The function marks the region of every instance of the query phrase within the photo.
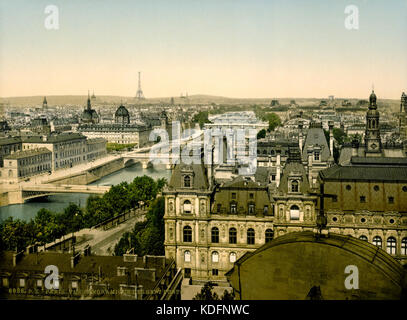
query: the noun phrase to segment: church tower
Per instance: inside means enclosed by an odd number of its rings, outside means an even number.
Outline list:
[[[382,147],[381,143],[379,125],[379,119],[380,115],[377,109],[377,98],[373,89],[369,99],[369,110],[367,111],[366,118],[365,144],[365,150],[366,156],[381,156],[381,147]]]
[[[44,97],[44,98],[42,106],[44,109],[47,109],[47,100],[45,96]]]

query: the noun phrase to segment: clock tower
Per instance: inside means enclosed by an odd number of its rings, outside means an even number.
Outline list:
[[[381,156],[382,147],[381,142],[379,126],[379,119],[380,115],[377,109],[377,104],[376,102],[377,98],[373,89],[369,99],[369,109],[366,115],[366,121],[365,144],[365,150],[366,156]]]

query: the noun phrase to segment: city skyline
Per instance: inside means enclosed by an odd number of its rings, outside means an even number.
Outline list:
[[[96,95],[136,96],[138,82],[138,72],[141,71],[142,88],[146,98],[153,98],[200,94],[236,98],[312,98],[333,96],[365,99],[367,91],[373,84],[380,99],[398,99],[407,86],[407,45],[404,40],[407,28],[407,3],[396,0],[389,7],[384,1],[352,1],[359,8],[359,30],[347,30],[344,25],[347,1],[326,2],[318,0],[305,4],[300,1],[248,1],[197,2],[177,1],[170,4],[162,1],[144,2],[122,1],[119,6],[112,1],[53,1],[59,11],[59,30],[47,30],[43,24],[48,15],[43,10],[50,4],[46,1],[31,2],[22,0],[13,2],[0,1],[0,97],[70,95],[82,95],[85,89],[95,90]]]

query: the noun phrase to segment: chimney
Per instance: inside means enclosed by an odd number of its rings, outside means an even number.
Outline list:
[[[313,151],[310,147],[307,151],[308,153],[308,175],[309,185],[312,186],[313,184],[312,178],[312,174],[313,156]]]
[[[47,136],[45,135],[42,136],[42,141],[46,142],[47,140]]]
[[[302,156],[303,144],[303,123],[301,120],[299,123],[299,146],[301,154]]]
[[[331,156],[333,156],[333,145],[334,141],[332,140],[334,140],[333,133],[333,128],[334,124],[333,121],[329,121],[328,123],[329,129],[329,145]]]
[[[276,166],[276,186],[279,187],[280,181],[280,173],[281,169],[280,165],[281,155],[281,150],[277,150],[276,153],[277,153]]]
[[[358,155],[359,142],[356,138],[352,140],[352,157],[357,157]]]
[[[21,250],[23,251],[13,253],[13,267],[15,267],[19,261],[20,261],[24,254],[24,250]]]

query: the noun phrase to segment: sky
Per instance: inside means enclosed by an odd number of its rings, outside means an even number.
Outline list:
[[[321,98],[330,96],[367,99],[373,86],[378,98],[399,99],[402,91],[407,91],[407,0],[199,0],[115,0],[0,0],[0,97],[43,95],[85,95],[89,89],[97,95],[136,96],[138,71],[141,71],[142,88],[146,97],[169,97],[184,94],[203,94],[241,98]],[[344,12],[347,5],[356,5],[359,12],[359,29],[345,29],[345,19],[350,15]],[[50,14],[43,11],[49,4],[58,7],[59,29],[45,29],[44,22]]]

